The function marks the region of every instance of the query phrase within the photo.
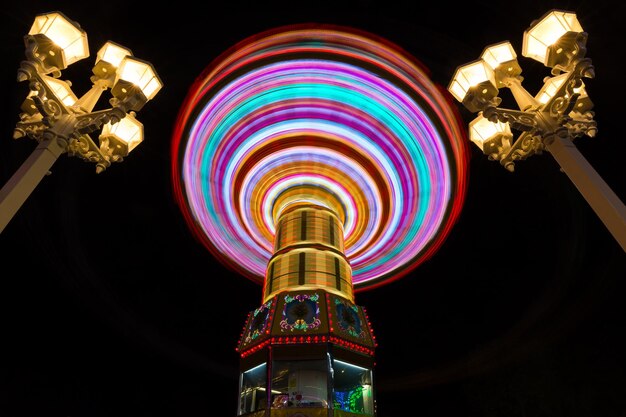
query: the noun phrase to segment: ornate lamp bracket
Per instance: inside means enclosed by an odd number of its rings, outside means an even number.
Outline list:
[[[18,74],[17,78],[18,82],[28,80],[33,78],[38,74],[50,74],[52,77],[57,78],[61,76],[61,71],[58,67],[49,65],[45,62],[46,54],[39,53],[39,46],[35,38],[30,35],[25,35],[25,47],[26,45],[25,53],[27,60],[22,61],[18,70]]]
[[[513,172],[514,170],[514,161],[523,160],[532,155],[537,154],[541,154],[545,148],[542,138],[540,135],[533,134],[529,132],[523,132],[515,141],[509,150],[505,154],[501,156],[500,161],[501,165],[505,167],[508,171]]]
[[[483,116],[493,123],[499,121],[503,123],[508,123],[512,129],[524,132],[540,132],[538,121],[535,114],[527,112],[516,110],[494,107],[488,107],[483,112]]]

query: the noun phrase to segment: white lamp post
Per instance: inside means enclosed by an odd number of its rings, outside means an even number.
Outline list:
[[[21,107],[22,112],[14,132],[14,139],[28,137],[37,141],[38,146],[0,191],[0,233],[62,153],[77,157],[96,164],[96,173],[102,172],[113,162],[121,162],[143,139],[143,125],[135,119],[136,113],[162,88],[162,83],[151,64],[133,57],[131,51],[113,42],[108,42],[98,51],[91,79],[94,86],[79,99],[71,89],[71,84],[60,79],[61,71],[73,63],[89,56],[87,36],[77,23],[70,20],[61,11],[37,15],[29,33],[25,36],[26,60],[22,61],[18,70],[17,81],[29,81],[30,92]],[[111,88],[110,108],[93,111],[103,92]],[[90,134],[100,129],[99,146],[92,140]]]
[[[521,84],[523,80],[515,52],[509,42],[502,42],[485,48],[480,58],[457,69],[448,87],[453,96],[472,112],[478,114],[478,118],[470,123],[470,139],[492,160],[496,160],[513,173],[515,161],[522,160],[533,154],[541,154],[544,149],[550,152],[624,250],[626,252],[626,207],[580,153],[573,143],[573,139],[585,135],[593,138],[597,132],[592,103],[586,92],[582,78],[594,78],[594,69],[590,59],[585,57],[587,35],[583,30],[574,13],[560,10],[551,10],[533,24],[524,32],[522,55],[537,60],[552,69],[552,77],[545,78],[543,86],[536,96],[532,96]],[[509,88],[520,110],[500,108],[501,98],[497,96],[500,88]],[[514,139],[511,129],[521,133]]]

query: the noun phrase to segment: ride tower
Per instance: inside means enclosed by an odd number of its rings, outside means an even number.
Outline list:
[[[351,268],[344,252],[343,227],[337,213],[325,207],[309,204],[294,204],[283,211],[278,218],[273,255],[268,263],[263,294],[263,304],[248,315],[237,350],[242,354],[238,415],[264,416],[268,408],[271,416],[301,415],[306,416],[337,416],[374,415],[375,407],[373,385],[373,376],[375,340],[364,309],[354,304]]]
[[[376,417],[374,354],[377,345],[366,311],[354,301],[356,293],[378,287],[407,275],[439,249],[458,218],[465,196],[468,158],[466,129],[448,92],[433,82],[423,65],[395,44],[370,33],[335,25],[302,24],[278,28],[247,38],[216,58],[192,84],[179,115],[173,134],[172,176],[176,198],[191,230],[209,251],[228,267],[262,286],[261,302],[248,314],[236,349],[240,356],[239,388],[234,415],[249,417]]]

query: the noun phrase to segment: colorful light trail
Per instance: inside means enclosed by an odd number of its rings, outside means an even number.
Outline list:
[[[333,209],[344,224],[345,252],[352,267],[355,292],[397,279],[430,257],[441,245],[459,216],[465,196],[467,172],[466,127],[446,91],[432,82],[426,69],[414,58],[392,43],[370,34],[348,28],[323,25],[300,25],[275,29],[242,41],[214,61],[194,83],[179,113],[172,140],[172,175],[175,193],[190,228],[215,257],[247,277],[261,284],[273,249],[275,221],[285,207],[300,202],[312,202]]]

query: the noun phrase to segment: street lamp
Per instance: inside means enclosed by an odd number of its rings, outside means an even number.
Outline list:
[[[13,134],[14,139],[29,137],[40,144],[0,191],[0,233],[57,159],[63,152],[96,164],[96,173],[101,173],[114,162],[121,162],[143,139],[143,126],[136,118],[136,113],[162,88],[162,83],[151,64],[134,57],[130,50],[110,41],[104,44],[97,54],[91,77],[92,87],[79,99],[71,89],[71,83],[60,79],[61,71],[73,63],[89,56],[87,36],[78,23],[70,20],[59,11],[37,15],[29,32],[24,38],[26,60],[21,62],[17,76],[18,82],[28,81],[30,91],[21,107],[21,113]],[[94,111],[95,106],[106,89],[111,89],[110,108]],[[98,146],[89,135],[100,129]]]
[[[544,84],[536,96],[532,96],[522,85],[522,71],[513,48],[507,41],[486,47],[479,59],[457,68],[447,90],[472,113],[477,113],[478,117],[469,124],[470,139],[492,160],[499,161],[508,171],[513,172],[515,162],[546,150],[550,152],[621,246],[626,252],[626,207],[575,147],[572,140],[583,135],[594,137],[597,131],[592,102],[587,94],[582,78],[594,78],[594,68],[590,59],[585,57],[587,34],[583,30],[574,13],[555,9],[550,11],[534,22],[524,33],[522,55],[540,62],[552,70],[551,77],[544,78]],[[520,110],[500,108],[501,99],[498,94],[501,88],[509,88]],[[520,132],[515,139],[512,130]]]

